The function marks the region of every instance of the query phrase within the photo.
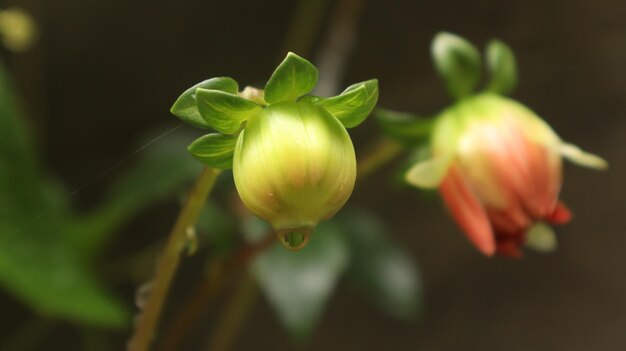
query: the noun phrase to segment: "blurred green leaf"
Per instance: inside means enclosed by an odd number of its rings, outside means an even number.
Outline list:
[[[203,136],[197,139],[189,145],[188,150],[196,159],[211,167],[221,169],[228,169],[232,168],[234,150],[238,139],[238,135],[225,135],[217,133],[211,133]]]
[[[170,112],[185,122],[193,126],[206,129],[210,129],[210,126],[200,114],[198,110],[196,96],[196,90],[199,88],[215,90],[221,91],[232,94],[238,94],[238,83],[230,77],[218,77],[206,80],[195,85],[183,92],[173,105]]]
[[[455,98],[459,99],[469,95],[473,92],[481,77],[481,64],[480,55],[478,51],[470,42],[459,36],[450,33],[442,32],[436,35],[432,43],[431,52],[437,71],[444,80],[450,94]]]
[[[513,91],[517,83],[517,69],[515,57],[510,47],[504,42],[497,40],[492,40],[488,45],[486,51],[487,65],[491,74],[491,80],[488,87],[488,90],[501,94],[508,94]]]
[[[318,77],[318,70],[311,62],[289,51],[286,57],[273,73],[266,85],[265,90],[265,101],[269,104],[276,103],[282,101],[294,101],[299,97],[307,94],[312,91],[317,83]]]
[[[47,316],[66,319],[81,323],[86,323],[110,327],[124,327],[129,321],[129,315],[120,302],[107,293],[103,286],[96,281],[91,273],[83,266],[69,246],[63,244],[58,238],[59,230],[46,225],[30,225],[25,229],[21,230],[4,222],[0,222],[0,281],[5,288],[26,304],[41,314]]]
[[[371,213],[355,210],[343,212],[340,218],[343,228],[343,232],[347,234],[351,246],[352,258],[347,275],[360,289],[367,296],[377,305],[392,316],[407,320],[416,319],[419,313],[422,293],[422,282],[416,264],[406,250],[396,244],[389,235],[390,231]]]
[[[233,134],[240,130],[242,124],[246,119],[263,110],[260,106],[253,102],[239,96],[216,90],[210,90],[199,88],[196,92],[198,110],[204,119],[212,128],[221,133],[228,134]]]
[[[67,224],[72,220],[66,200],[56,184],[42,178],[32,144],[25,131],[3,67],[0,63],[0,285],[30,307],[44,315],[97,325],[121,327],[128,321],[128,316],[122,305],[107,293],[78,258],[67,240],[66,233]]]
[[[386,136],[404,143],[411,144],[415,144],[422,143],[430,137],[434,121],[434,118],[424,118],[403,112],[398,112],[382,108],[378,108],[374,111],[374,115],[381,129]]]
[[[309,336],[319,319],[328,300],[332,294],[339,278],[348,266],[349,260],[349,252],[345,240],[337,228],[331,223],[326,222],[318,226],[306,247],[299,252],[291,252],[277,244],[257,257],[252,266],[252,272],[258,281],[261,288],[283,324],[294,338],[303,339]]]
[[[351,128],[356,126],[363,122],[369,115],[377,103],[378,97],[378,82],[375,78],[371,80],[355,84],[349,87],[339,95],[331,98],[320,98],[320,104],[343,123],[346,128]]]

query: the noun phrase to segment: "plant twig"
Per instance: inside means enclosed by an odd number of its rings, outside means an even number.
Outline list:
[[[343,78],[346,64],[354,46],[355,41],[358,31],[358,22],[363,5],[363,0],[341,0],[337,4],[332,16],[327,35],[323,43],[316,61],[320,74],[320,78],[314,93],[324,96],[330,96],[337,93],[340,84]]]
[[[279,60],[284,59],[284,54],[288,51],[292,51],[303,57],[309,56],[322,22],[322,18],[330,0],[299,0],[292,16],[290,25],[288,29],[287,36],[284,41],[284,47],[280,54]]]
[[[187,304],[174,316],[171,323],[172,327],[158,349],[164,351],[177,350],[179,345],[189,328],[202,314],[217,295],[218,291],[222,285],[226,271],[231,275],[236,274],[243,269],[247,267],[248,263],[259,253],[276,243],[274,232],[268,232],[261,241],[243,246],[231,254],[229,259],[225,262],[221,257],[215,257],[210,260],[207,266],[207,276],[195,289],[187,300]]]
[[[357,181],[364,179],[384,164],[392,160],[404,150],[403,146],[399,143],[393,140],[385,138],[381,138],[373,148],[372,151],[357,162]]]
[[[163,306],[168,294],[170,286],[179,265],[181,255],[188,241],[188,228],[194,226],[219,173],[217,169],[205,168],[198,179],[187,200],[171,232],[163,253],[159,260],[150,292],[144,309],[138,316],[134,334],[128,345],[128,351],[148,351],[154,338]]]

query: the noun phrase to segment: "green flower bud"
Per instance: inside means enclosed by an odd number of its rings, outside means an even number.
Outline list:
[[[275,70],[263,90],[247,87],[241,92],[237,82],[231,78],[221,77],[205,80],[186,90],[172,106],[171,112],[184,121],[197,127],[215,130],[219,132],[205,135],[193,142],[188,149],[193,156],[210,167],[224,169],[233,168],[235,184],[242,201],[253,213],[271,224],[285,247],[295,251],[305,246],[312,231],[319,222],[330,218],[342,208],[352,192],[356,176],[356,162],[354,149],[346,128],[356,127],[370,114],[378,99],[378,81],[374,79],[351,85],[340,94],[329,98],[307,96],[316,85],[318,76],[317,68],[308,61],[292,53],[288,53],[286,58]]]
[[[344,126],[332,115],[323,108],[306,101],[294,102],[285,101],[271,105],[257,115],[250,117],[237,142],[234,153],[233,170],[236,187],[243,202],[253,213],[271,224],[287,248],[298,249],[305,245],[312,230],[320,221],[330,218],[343,207],[353,189],[356,176],[356,159],[352,142]]]

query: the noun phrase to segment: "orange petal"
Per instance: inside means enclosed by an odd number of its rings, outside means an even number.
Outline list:
[[[461,176],[456,166],[452,166],[449,170],[440,187],[441,194],[450,212],[458,224],[466,234],[471,242],[484,254],[490,256],[494,254],[495,250],[495,240],[491,226],[484,208],[474,193]]]

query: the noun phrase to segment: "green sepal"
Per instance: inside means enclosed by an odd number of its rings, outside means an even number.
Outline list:
[[[431,52],[436,69],[445,82],[448,90],[451,95],[458,99],[462,98],[471,94],[480,80],[481,74],[481,61],[479,52],[473,45],[463,38],[453,34],[443,32],[436,35],[432,43]]]
[[[190,144],[187,149],[193,157],[210,167],[221,169],[228,169],[232,168],[234,150],[239,135],[225,135],[217,133],[211,133],[203,136],[197,139]]]
[[[196,92],[197,103],[198,109],[202,117],[210,127],[219,132],[226,134],[233,134],[239,131],[243,122],[248,118],[256,113],[262,111],[261,107],[253,102],[236,95],[217,90],[210,90],[199,88]]]
[[[352,85],[339,95],[334,97],[320,99],[319,102],[325,109],[339,119],[346,128],[351,128],[356,126],[363,122],[375,107],[379,96],[378,89],[378,83],[377,79],[374,79]]]
[[[294,101],[299,97],[307,94],[312,91],[317,83],[318,77],[318,71],[316,67],[307,60],[289,51],[286,57],[273,73],[266,85],[265,90],[265,101],[269,104],[276,103],[282,101]]]
[[[386,136],[404,143],[415,144],[422,142],[428,139],[431,133],[435,119],[420,117],[404,112],[399,112],[381,108],[377,108],[373,114],[379,125],[382,131]]]
[[[513,91],[517,84],[517,67],[515,57],[513,52],[509,46],[503,42],[498,40],[492,40],[488,45],[486,49],[487,66],[491,75],[491,80],[487,89],[490,91],[501,94],[508,94]]]
[[[209,129],[210,127],[200,114],[197,107],[196,96],[196,90],[199,88],[223,91],[224,92],[233,94],[237,94],[238,90],[238,83],[230,77],[218,77],[206,80],[197,84],[183,92],[172,106],[170,112],[185,122],[195,127]]]

